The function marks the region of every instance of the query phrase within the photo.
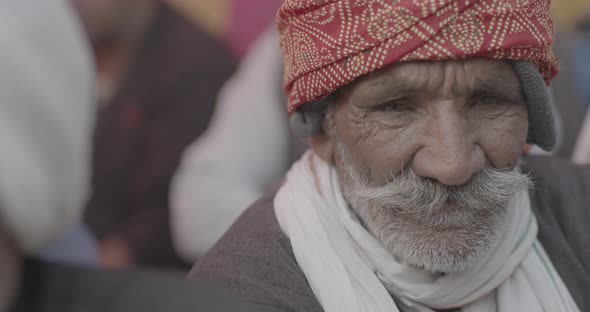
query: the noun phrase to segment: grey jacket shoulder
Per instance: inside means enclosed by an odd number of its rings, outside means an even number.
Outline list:
[[[559,158],[538,156],[538,157],[526,157],[522,170],[532,175],[535,186],[531,193],[532,208],[539,225],[538,237],[556,269],[567,286],[581,311],[590,311],[590,257],[590,166],[580,166]]]
[[[289,240],[282,231],[276,219],[273,207],[274,191],[259,200],[250,207],[244,213],[213,248],[198,262],[189,277],[198,280],[213,280],[220,283],[246,301],[278,308],[283,311],[304,311],[309,312],[322,311],[321,306],[315,297],[303,273],[295,260]]]
[[[29,259],[25,265],[25,277],[20,297],[12,311],[21,312],[120,312],[138,311],[147,312],[183,312],[216,311],[223,312],[234,311],[271,312],[276,310],[242,302],[218,285],[206,282],[201,283],[185,281],[184,274],[133,270],[102,270],[54,264]]]

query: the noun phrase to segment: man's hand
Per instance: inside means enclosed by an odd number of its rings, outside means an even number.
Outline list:
[[[109,236],[103,240],[100,244],[99,258],[99,262],[101,266],[106,268],[117,269],[124,268],[132,266],[134,262],[132,254],[130,249],[126,241],[122,238],[118,236]]]

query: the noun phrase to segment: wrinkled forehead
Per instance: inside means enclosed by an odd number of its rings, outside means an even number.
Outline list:
[[[462,60],[434,61],[402,62],[389,66],[359,79],[345,87],[347,93],[351,92],[357,94],[370,94],[383,91],[392,92],[407,92],[437,94],[443,96],[460,95],[480,90],[485,90],[505,94],[517,98],[523,97],[519,80],[512,66],[508,61],[491,59],[473,58]]]

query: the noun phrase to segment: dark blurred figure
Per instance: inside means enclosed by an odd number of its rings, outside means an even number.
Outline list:
[[[113,267],[132,265],[172,268],[183,267],[172,246],[169,222],[168,190],[171,178],[178,165],[180,156],[185,147],[206,129],[212,112],[218,89],[234,70],[234,61],[224,46],[181,15],[165,1],[147,0],[72,0],[79,11],[96,52],[99,81],[98,87],[101,103],[94,141],[92,196],[86,211],[86,221],[100,241],[100,260],[103,265]]]
[[[85,44],[83,32],[67,0],[38,1],[4,0],[0,2],[0,30],[0,41],[0,143],[2,150],[0,157],[0,312],[128,312],[269,311],[262,307],[243,304],[223,294],[210,283],[190,284],[177,274],[159,273],[134,270],[97,270],[39,260],[39,252],[58,238],[72,225],[77,223],[87,194],[90,143],[95,107],[93,92],[94,74],[90,52]]]

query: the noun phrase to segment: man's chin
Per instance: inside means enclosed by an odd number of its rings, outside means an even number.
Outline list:
[[[377,235],[387,249],[402,263],[433,273],[454,273],[467,271],[479,262],[487,253],[489,249],[497,239],[497,231],[490,227],[486,229],[478,229],[462,226],[450,226],[437,229],[427,228],[423,229],[405,230],[406,234],[392,233],[388,235]]]
[[[463,272],[468,270],[478,263],[485,251],[457,249],[444,249],[439,245],[426,245],[421,247],[424,250],[411,250],[413,251],[395,249],[390,251],[401,263],[432,273],[446,273],[444,274]]]

